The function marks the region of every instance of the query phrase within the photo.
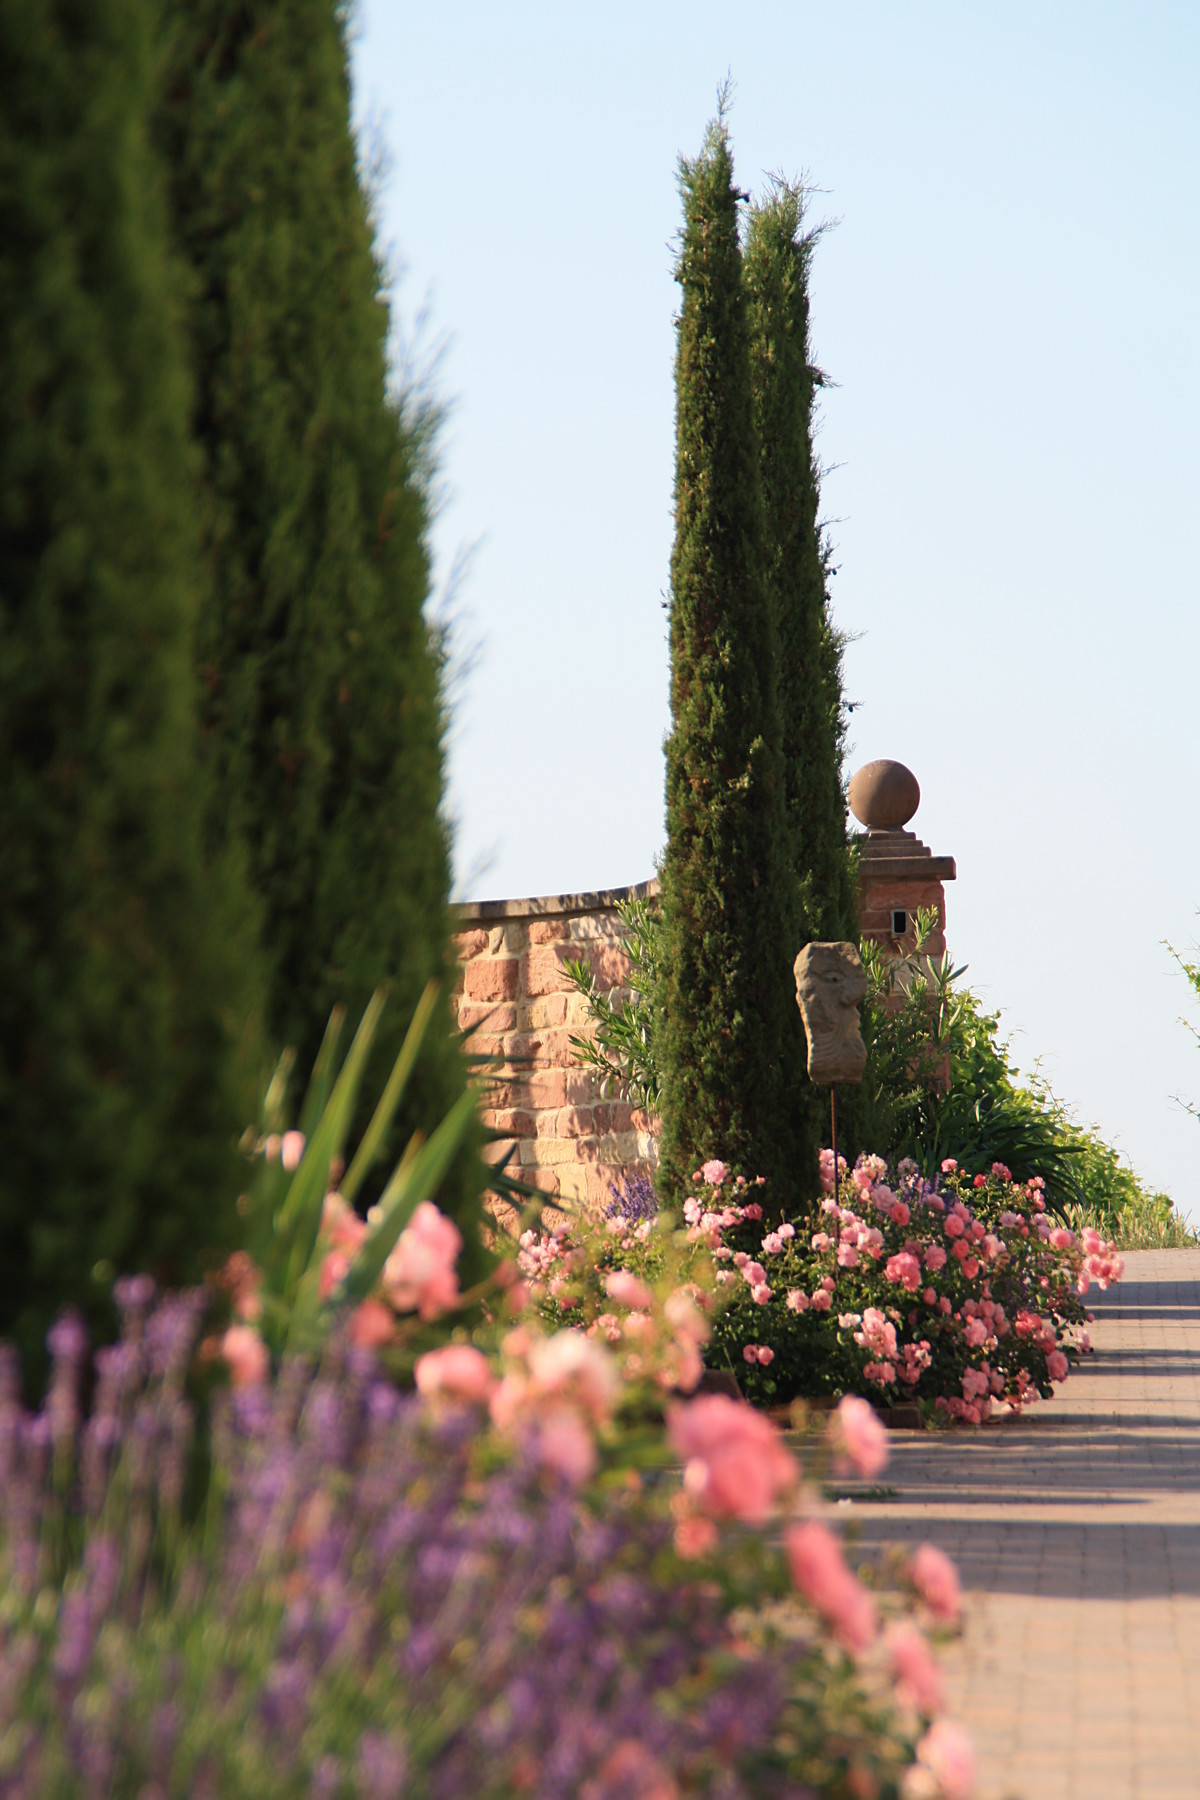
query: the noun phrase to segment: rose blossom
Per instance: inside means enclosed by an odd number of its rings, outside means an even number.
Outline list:
[[[448,1344],[418,1357],[414,1372],[418,1392],[428,1397],[439,1395],[471,1402],[482,1402],[488,1399],[496,1384],[491,1367],[483,1353],[473,1346],[465,1344]]]
[[[726,1179],[729,1172],[727,1166],[720,1159],[711,1159],[702,1165],[700,1176],[706,1184],[719,1187]]]
[[[872,1478],[882,1471],[888,1460],[887,1433],[870,1404],[859,1396],[847,1395],[841,1401],[834,1416],[834,1438],[840,1453],[839,1464],[849,1466],[864,1478]]]
[[[925,1266],[930,1272],[935,1272],[944,1267],[947,1260],[945,1249],[940,1244],[930,1243],[926,1248],[924,1258]]]
[[[647,1309],[652,1306],[654,1297],[648,1286],[630,1271],[619,1269],[609,1273],[605,1282],[606,1294],[619,1304],[638,1309]]]
[[[393,1312],[379,1298],[369,1297],[356,1307],[350,1316],[348,1328],[351,1341],[357,1348],[370,1349],[380,1348],[394,1339],[396,1331],[396,1322]]]
[[[1052,1381],[1061,1381],[1066,1379],[1069,1373],[1069,1363],[1065,1355],[1060,1350],[1054,1350],[1047,1357],[1047,1371]]]
[[[810,1303],[807,1295],[801,1289],[791,1289],[786,1296],[786,1306],[795,1312],[802,1313],[808,1309]]]
[[[945,1800],[969,1800],[974,1792],[976,1775],[973,1745],[969,1736],[962,1727],[947,1719],[938,1719],[917,1745],[917,1759],[928,1769],[938,1783]]]
[[[259,1385],[266,1380],[270,1370],[270,1357],[266,1346],[259,1334],[250,1325],[236,1324],[226,1330],[221,1340],[221,1352],[229,1366],[231,1383],[235,1386]]]
[[[897,1692],[901,1702],[927,1715],[938,1713],[942,1704],[942,1686],[941,1673],[924,1636],[913,1624],[905,1622],[890,1626],[885,1636],[897,1682]]]
[[[703,1511],[711,1516],[736,1518],[758,1525],[769,1519],[780,1494],[793,1485],[799,1471],[776,1426],[746,1403],[722,1395],[705,1395],[690,1402],[667,1407],[667,1431],[673,1450],[685,1461],[684,1486]]]
[[[915,1293],[920,1284],[921,1268],[917,1257],[910,1252],[904,1251],[891,1256],[886,1263],[886,1275],[889,1280],[903,1286],[910,1293]]]
[[[396,1311],[417,1311],[422,1320],[433,1320],[458,1300],[458,1282],[455,1264],[463,1243],[459,1230],[432,1202],[422,1201],[384,1264],[383,1287]]]
[[[922,1598],[935,1617],[946,1622],[956,1622],[961,1610],[961,1590],[957,1570],[949,1558],[933,1544],[923,1543],[918,1547],[909,1566],[910,1577]]]
[[[867,1649],[875,1638],[877,1626],[874,1601],[847,1566],[837,1536],[822,1522],[815,1519],[789,1525],[784,1538],[785,1553],[793,1584],[815,1610],[826,1619],[843,1645],[854,1653]]]

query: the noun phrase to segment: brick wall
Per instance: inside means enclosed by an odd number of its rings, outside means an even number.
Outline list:
[[[615,911],[619,900],[656,894],[656,881],[627,888],[544,898],[469,903],[459,907],[456,938],[463,973],[454,1005],[473,1050],[497,1059],[498,1079],[489,1086],[485,1118],[506,1140],[496,1154],[513,1145],[512,1171],[547,1194],[598,1208],[609,1203],[611,1184],[651,1172],[657,1156],[657,1123],[627,1104],[600,1096],[598,1078],[577,1063],[571,1037],[592,1035],[585,1000],[571,989],[563,968],[566,960],[586,962],[601,987],[619,996],[628,993],[629,964],[623,948],[624,931]]]
[[[594,971],[599,985],[618,997],[628,993],[629,966],[616,906],[623,899],[656,895],[659,884],[651,880],[629,888],[550,897],[468,903],[458,908],[456,939],[462,974],[454,1004],[473,1049],[496,1060],[498,1077],[489,1087],[485,1120],[503,1135],[496,1156],[512,1147],[512,1171],[547,1194],[598,1209],[610,1202],[612,1184],[651,1172],[657,1159],[657,1122],[618,1100],[601,1097],[597,1077],[578,1064],[570,1039],[592,1034],[585,1000],[570,988],[563,963],[582,959]],[[945,882],[956,877],[953,857],[936,857],[909,831],[870,832],[860,840],[861,931],[894,949],[899,941],[894,913],[937,905],[940,924],[929,948],[936,956],[945,950]]]

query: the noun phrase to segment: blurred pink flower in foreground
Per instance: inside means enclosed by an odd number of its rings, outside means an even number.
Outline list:
[[[246,1324],[235,1324],[226,1330],[221,1341],[221,1352],[229,1366],[231,1382],[235,1386],[259,1385],[265,1381],[270,1371],[270,1357],[266,1346],[256,1330]]]
[[[840,1468],[851,1467],[864,1478],[872,1478],[880,1473],[887,1464],[889,1453],[886,1430],[868,1401],[858,1396],[844,1396],[834,1415],[833,1436]]]
[[[409,1224],[401,1234],[384,1267],[383,1286],[388,1298],[397,1311],[417,1311],[423,1320],[434,1319],[454,1305],[459,1293],[456,1263],[463,1239],[455,1224],[445,1217],[432,1202],[423,1201],[416,1209]]]
[[[417,1389],[427,1397],[439,1395],[471,1402],[483,1402],[489,1398],[496,1383],[487,1357],[473,1346],[464,1344],[448,1344],[425,1354],[417,1360],[414,1372]]]
[[[953,1721],[941,1719],[935,1722],[917,1745],[917,1759],[936,1779],[946,1800],[970,1800],[975,1788],[976,1770],[973,1744],[967,1732]]]
[[[393,1340],[396,1334],[396,1324],[394,1313],[378,1298],[368,1297],[351,1314],[348,1327],[351,1342],[359,1348],[368,1349],[380,1348]]]
[[[619,1304],[632,1308],[649,1309],[653,1305],[654,1295],[647,1285],[629,1270],[617,1269],[609,1273],[604,1284],[608,1296]]]
[[[913,1583],[935,1617],[948,1622],[957,1622],[961,1611],[961,1589],[957,1571],[953,1563],[941,1550],[925,1542],[918,1547],[911,1561],[909,1571]]]
[[[685,1404],[674,1404],[667,1408],[668,1436],[673,1449],[685,1461],[684,1488],[701,1510],[713,1516],[734,1518],[761,1525],[771,1516],[780,1495],[795,1484],[798,1467],[774,1424],[745,1403],[722,1395],[706,1395]]]
[[[867,1649],[876,1636],[877,1622],[874,1601],[845,1563],[839,1539],[822,1521],[810,1520],[788,1526],[783,1543],[792,1581],[800,1593],[829,1624],[843,1645],[854,1653]]]
[[[305,1146],[305,1136],[301,1131],[292,1130],[283,1134],[280,1146],[280,1158],[285,1171],[291,1173],[297,1169],[302,1158]]]
[[[927,1715],[938,1713],[942,1704],[942,1682],[941,1673],[927,1641],[918,1628],[907,1622],[897,1622],[887,1629],[886,1640],[897,1682],[897,1690],[900,1701]]]

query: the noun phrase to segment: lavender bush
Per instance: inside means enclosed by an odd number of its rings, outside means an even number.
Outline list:
[[[873,1625],[875,1602],[843,1564],[831,1533],[814,1519],[788,1526],[791,1573],[763,1532],[739,1525],[706,1555],[713,1518],[751,1519],[747,1489],[721,1499],[718,1428],[746,1434],[729,1467],[793,1481],[779,1434],[732,1401],[680,1403],[672,1430],[712,1489],[641,1477],[615,1421],[599,1428],[600,1468],[588,1483],[556,1473],[534,1421],[504,1438],[463,1392],[486,1359],[465,1343],[446,1347],[423,1394],[404,1394],[382,1376],[373,1355],[336,1331],[318,1361],[287,1356],[274,1375],[212,1394],[209,1430],[202,1430],[188,1378],[206,1299],[190,1292],[154,1302],[148,1282],[122,1284],[123,1337],[90,1362],[81,1325],[67,1317],[52,1332],[53,1380],[41,1413],[23,1412],[12,1358],[0,1365],[0,1786],[4,1799],[326,1796],[650,1800],[827,1795],[965,1794],[961,1748],[938,1722],[912,1750],[936,1706],[935,1671],[909,1623],[887,1640]],[[509,1335],[503,1379],[487,1376],[493,1414],[526,1403],[538,1348],[523,1329]],[[546,1417],[565,1405],[579,1337],[565,1333]],[[944,1570],[933,1586],[915,1581],[935,1615],[947,1614]]]

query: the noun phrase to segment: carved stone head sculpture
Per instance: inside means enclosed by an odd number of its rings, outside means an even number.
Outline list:
[[[811,943],[798,954],[794,966],[798,1002],[808,1040],[808,1073],[814,1083],[861,1082],[866,1065],[866,1048],[861,1034],[858,1007],[867,992],[867,979],[853,943]]]

